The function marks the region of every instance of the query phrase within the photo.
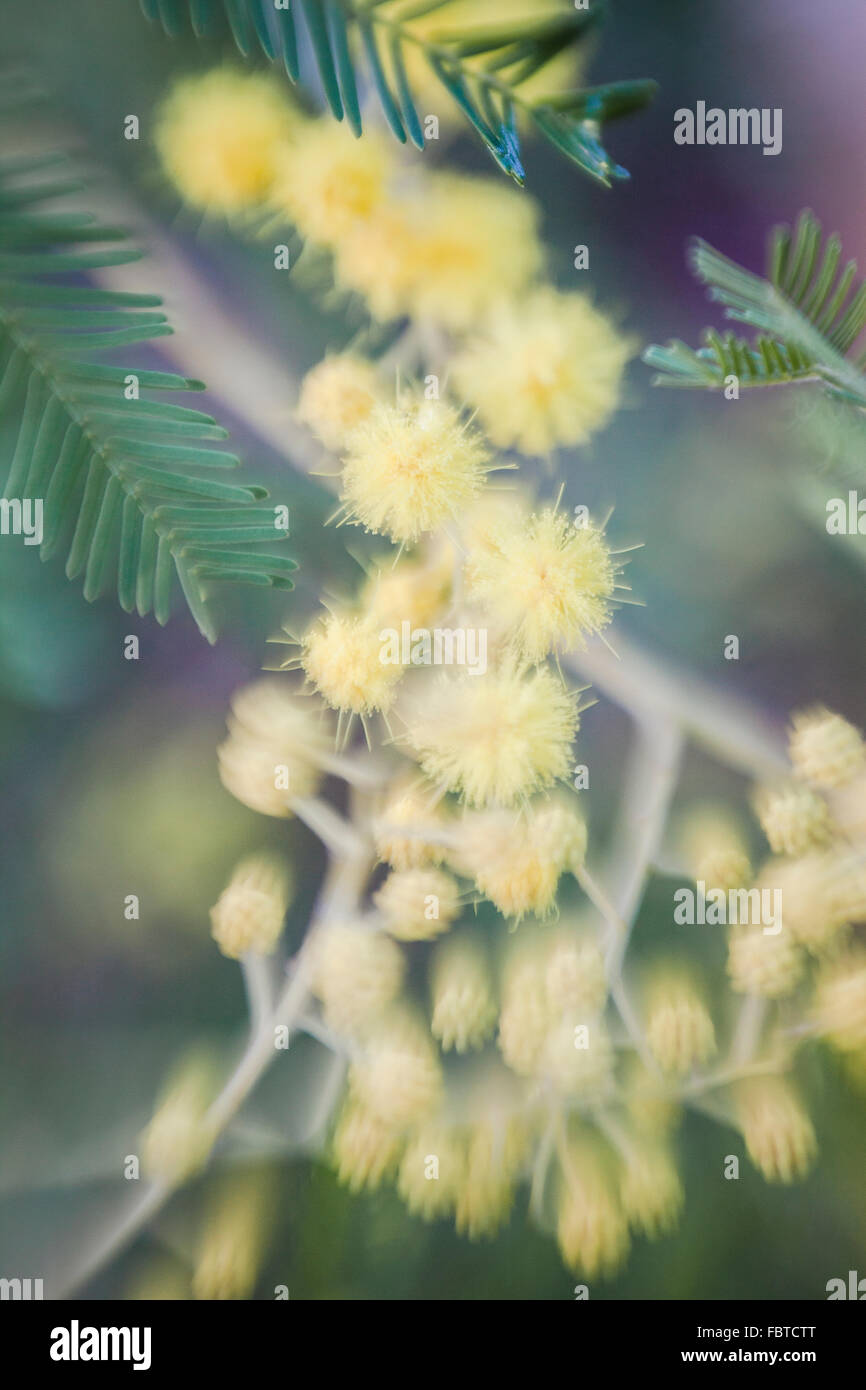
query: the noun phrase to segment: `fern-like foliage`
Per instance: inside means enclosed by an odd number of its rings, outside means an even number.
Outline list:
[[[866,409],[866,357],[854,351],[866,324],[866,284],[857,278],[856,261],[841,265],[842,248],[838,236],[823,237],[821,225],[810,211],[803,211],[793,229],[782,225],[770,237],[766,277],[757,276],[736,264],[699,239],[691,245],[689,260],[695,276],[709,288],[710,298],[724,305],[727,317],[758,330],[753,343],[729,333],[724,339],[712,330],[705,330],[703,346],[695,351],[679,341],[648,347],[643,360],[657,370],[656,385],[719,388],[729,374],[736,374],[741,386],[767,386],[808,380],[817,381],[833,396]]]
[[[264,552],[260,543],[285,540],[263,488],[223,482],[223,472],[238,465],[237,456],[208,446],[228,434],[208,413],[146,397],[150,393],[203,390],[203,384],[172,373],[111,365],[97,359],[101,353],[172,333],[157,296],[101,289],[88,282],[88,273],[137,260],[142,253],[126,244],[125,233],[78,212],[47,212],[41,205],[80,186],[52,170],[64,163],[60,157],[0,162],[0,421],[13,421],[15,437],[3,498],[43,500],[43,559],[65,547],[67,576],[83,576],[85,598],[94,600],[113,578],[123,610],[168,621],[175,573],[188,606],[202,633],[213,643],[216,631],[205,599],[211,579],[289,588],[295,564],[287,555]]]
[[[280,59],[293,82],[300,78],[299,33],[302,24],[328,105],[334,116],[361,134],[362,120],[359,93],[359,51],[364,54],[368,73],[396,139],[424,148],[424,133],[408,79],[406,58],[409,49],[417,49],[468,119],[499,166],[520,184],[525,180],[515,112],[519,107],[551,142],[586,173],[605,185],[629,175],[610,158],[599,137],[602,122],[640,109],[651,100],[657,84],[647,80],[633,80],[574,91],[532,102],[523,95],[523,84],[562,52],[585,41],[602,15],[605,0],[591,0],[586,9],[572,9],[448,32],[447,0],[286,0],[285,8],[276,8],[273,0],[139,0],[146,17],[162,23],[165,33],[177,36],[188,22],[199,37],[227,27],[244,57],[259,47],[270,60]],[[442,28],[420,34],[412,22],[443,9]]]

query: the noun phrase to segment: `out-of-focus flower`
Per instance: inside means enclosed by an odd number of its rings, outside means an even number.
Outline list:
[[[806,1175],[812,1163],[817,1149],[813,1127],[792,1085],[785,1077],[762,1076],[748,1079],[738,1085],[736,1092],[737,1113],[743,1132],[749,1156],[767,1180],[787,1183]]]
[[[537,1075],[551,1086],[559,1095],[587,1100],[600,1099],[609,1091],[612,1079],[614,1054],[607,1031],[599,1019],[576,1019],[572,1017],[563,1017],[554,1022],[545,1039],[535,1071]]]
[[[813,851],[797,859],[777,859],[769,861],[762,869],[756,883],[758,890],[780,894],[783,930],[812,952],[821,953],[835,942],[844,926],[851,903],[842,900],[846,881],[837,856],[819,851]]]
[[[810,849],[824,845],[830,839],[831,827],[829,809],[825,800],[810,787],[801,783],[792,783],[784,787],[759,789],[755,797],[755,810],[773,853],[794,856],[805,854]]]
[[[353,1094],[361,1104],[385,1123],[400,1129],[415,1125],[434,1113],[441,1099],[442,1087],[441,1069],[431,1037],[420,1020],[406,1009],[397,1007],[382,1018],[367,1039],[363,1056],[352,1063],[350,1071],[350,1083]]]
[[[461,1137],[454,1129],[441,1126],[430,1126],[419,1130],[407,1142],[399,1170],[397,1181],[398,1192],[410,1211],[428,1221],[443,1217],[454,1210],[458,1192],[464,1181],[466,1159],[465,1146]]]
[[[771,998],[785,997],[795,990],[803,977],[805,966],[804,952],[789,932],[767,933],[759,926],[742,926],[731,929],[728,946],[728,971],[733,989],[739,993]]]
[[[619,403],[623,371],[633,347],[582,294],[564,294],[544,285],[522,299],[505,300],[492,312],[485,328],[457,355],[453,365],[454,386],[464,400],[475,408],[491,441],[500,448],[512,448],[529,455],[543,455],[558,447],[581,445],[606,424]]]
[[[388,182],[394,171],[393,147],[386,137],[369,130],[360,141],[344,126],[324,118],[302,123],[295,138],[284,146],[271,197],[274,206],[286,212],[303,236],[324,247],[336,247],[372,218],[384,203]]]
[[[469,675],[437,681],[406,718],[408,739],[429,778],[474,806],[494,805],[509,806],[567,776],[571,765],[571,747],[579,722],[576,699],[545,667],[526,674],[509,666],[479,676]]]
[[[689,872],[695,880],[704,882],[708,889],[721,889],[725,892],[743,887],[751,881],[752,873],[748,849],[738,826],[725,808],[714,805],[700,805],[690,808],[684,821],[679,828],[678,836]]]
[[[424,838],[424,831],[439,833],[446,824],[441,811],[434,803],[430,790],[402,778],[391,787],[382,809],[374,822],[374,833],[377,852],[380,858],[396,870],[418,869],[441,861],[446,855],[446,847]]]
[[[374,1190],[395,1171],[399,1162],[404,1142],[400,1133],[351,1096],[343,1102],[334,1134],[332,1145],[338,1180],[355,1192],[365,1188]]]
[[[328,449],[335,452],[343,449],[352,432],[367,419],[380,395],[380,381],[374,365],[364,357],[350,353],[327,355],[304,376],[296,412],[297,419],[309,427]]]
[[[248,1299],[254,1289],[267,1233],[270,1228],[270,1184],[262,1174],[231,1179],[225,1183],[208,1209],[192,1282],[193,1296],[199,1300],[223,1300]]]
[[[459,896],[457,886],[448,874],[436,867],[393,871],[373,898],[385,921],[389,932],[399,940],[414,941],[431,939],[445,932],[459,913]]]
[[[521,814],[504,810],[467,814],[460,825],[459,846],[453,861],[458,871],[474,878],[480,892],[490,899],[502,914],[519,920],[528,912],[544,917],[553,910],[560,875],[567,870],[577,873],[583,864],[587,839],[585,823],[575,806],[558,798],[533,803]]]
[[[520,1076],[529,1076],[535,1074],[553,1020],[547,989],[547,964],[543,951],[535,941],[525,946],[522,942],[509,947],[502,975],[501,1006],[498,1037],[498,1046],[507,1065]]]
[[[237,960],[247,953],[268,954],[273,951],[280,935],[291,892],[291,882],[287,864],[273,856],[258,854],[246,858],[237,865],[227,886],[211,911],[212,934],[223,954]]]
[[[565,1154],[561,1156],[557,1203],[557,1241],[564,1261],[574,1272],[590,1277],[613,1274],[623,1262],[629,1247],[628,1223],[618,1199],[612,1165],[590,1140],[570,1140]]]
[[[292,800],[313,795],[321,776],[321,759],[333,747],[333,735],[320,709],[279,681],[263,680],[243,688],[233,699],[228,738],[218,749],[220,777],[226,789],[245,805],[264,814],[279,817],[290,817]]]
[[[376,568],[371,574],[361,593],[360,602],[373,623],[397,627],[407,621],[413,629],[427,627],[446,606],[450,593],[453,567],[452,558],[447,547],[441,547],[435,555],[422,561],[405,559],[397,564],[387,563]]]
[[[489,964],[483,947],[469,935],[464,934],[437,946],[431,967],[432,1032],[444,1051],[454,1049],[459,1053],[482,1046],[494,1032],[498,1011]]]
[[[285,147],[298,121],[277,83],[269,76],[226,67],[180,80],[158,110],[154,139],[165,172],[186,201],[209,212],[232,214],[264,203],[270,196]]]
[[[198,1051],[187,1057],[169,1077],[154,1114],[144,1133],[142,1143],[142,1169],[146,1175],[172,1183],[182,1183],[206,1163],[216,1135],[206,1115],[214,1096],[214,1075],[211,1060]]]
[[[592,1017],[600,1012],[607,994],[607,984],[603,956],[596,942],[579,928],[564,923],[553,928],[546,952],[546,988],[551,1007],[564,1013],[576,1013],[585,1017]]]
[[[458,1187],[456,1206],[456,1226],[458,1233],[465,1233],[471,1240],[493,1236],[507,1220],[512,1209],[523,1150],[523,1143],[516,1125],[498,1126],[485,1122],[473,1128],[468,1135],[465,1166]]]
[[[405,958],[399,946],[386,934],[369,930],[359,925],[335,924],[322,931],[314,945],[311,983],[314,993],[322,1002],[326,1020],[337,1032],[354,1035],[374,1025],[399,992],[405,971]]]
[[[491,466],[489,452],[481,436],[448,403],[432,401],[410,401],[397,405],[378,403],[350,437],[343,463],[341,500],[348,519],[400,543],[414,543],[420,536],[454,520],[481,489]]]
[[[633,1227],[652,1237],[671,1230],[677,1222],[684,1199],[683,1187],[669,1148],[656,1141],[638,1137],[630,1138],[628,1150],[623,1156],[620,1184],[620,1196],[624,1212]]]
[[[794,714],[789,739],[789,753],[795,775],[819,788],[833,788],[843,786],[862,771],[864,763],[864,744],[860,732],[842,717],[822,707]]]
[[[466,330],[502,296],[519,293],[539,271],[542,257],[537,233],[538,211],[535,201],[499,182],[449,173],[436,173],[416,189],[404,190],[400,199],[382,204],[372,217],[354,226],[337,247],[335,267],[338,284],[363,295],[376,318],[387,319],[400,315],[429,320],[451,329]]]
[[[815,1003],[815,1015],[823,1035],[839,1050],[846,1053],[855,1053],[866,1049],[866,951],[852,950],[824,970],[818,981]]]
[[[714,1027],[706,1006],[692,983],[686,975],[673,969],[659,973],[648,987],[646,1036],[650,1050],[663,1071],[679,1075],[685,1075],[695,1066],[706,1062],[716,1051]]]
[[[331,708],[365,717],[378,711],[387,713],[393,702],[395,686],[403,674],[403,667],[381,661],[382,646],[375,626],[365,617],[332,612],[317,620],[305,634],[302,645],[301,662],[305,674]]]

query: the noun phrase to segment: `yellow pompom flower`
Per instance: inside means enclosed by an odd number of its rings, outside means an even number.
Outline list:
[[[467,575],[471,593],[487,605],[511,637],[518,655],[529,662],[539,662],[551,652],[583,646],[586,638],[603,630],[610,623],[617,570],[602,532],[592,525],[578,526],[566,515],[549,507],[525,520],[521,518],[505,525],[493,542],[467,555]]]
[[[408,741],[431,780],[474,806],[510,806],[568,776],[571,765],[571,746],[579,725],[576,697],[545,667],[525,675],[511,666],[479,676],[467,675],[444,679],[430,688],[425,701],[407,714]]]
[[[413,628],[430,626],[447,605],[451,589],[453,565],[450,547],[444,546],[428,560],[403,559],[397,564],[390,563],[375,567],[361,593],[360,602],[373,623],[398,628],[406,620]]]
[[[780,788],[760,788],[755,795],[755,810],[773,853],[797,856],[827,842],[831,834],[831,821],[827,802],[808,785],[794,783]]]
[[[307,373],[303,380],[295,417],[313,432],[329,450],[336,452],[343,449],[352,432],[367,419],[380,395],[380,381],[374,365],[367,359],[353,353],[329,354]]]
[[[228,1179],[209,1207],[192,1280],[192,1291],[195,1299],[205,1301],[249,1299],[254,1289],[272,1213],[269,1209],[270,1186],[262,1175]]]
[[[676,1225],[684,1200],[682,1184],[670,1151],[666,1146],[656,1141],[636,1137],[630,1141],[624,1158],[620,1184],[620,1197],[624,1213],[632,1226],[651,1238],[671,1230]]]
[[[582,294],[562,294],[545,285],[521,300],[510,299],[495,308],[484,331],[468,342],[453,363],[453,380],[462,399],[476,408],[489,439],[499,448],[514,448],[527,455],[543,455],[558,447],[582,445],[609,420],[619,404],[624,367],[632,352],[631,345]]]
[[[584,1017],[593,1017],[601,1011],[607,995],[608,988],[603,955],[595,940],[575,927],[564,924],[554,928],[545,949],[547,995],[552,1011],[577,1014]]]
[[[405,1128],[418,1124],[436,1111],[442,1096],[442,1073],[432,1040],[426,1029],[414,1015],[402,1008],[396,1008],[382,1020],[368,1038],[363,1055],[353,1062],[349,1074],[350,1086],[355,1099],[383,1122],[398,1128]]]
[[[247,857],[237,865],[227,886],[211,911],[212,934],[223,954],[237,960],[249,952],[266,955],[273,951],[280,936],[290,895],[290,878],[287,866],[272,855],[258,854]]]
[[[405,971],[405,958],[401,950],[388,935],[358,926],[336,924],[327,928],[316,941],[313,956],[312,989],[323,1004],[326,1021],[340,1033],[358,1034],[378,1020],[399,992]]]
[[[455,1130],[441,1126],[425,1128],[414,1134],[406,1144],[397,1179],[397,1189],[409,1211],[427,1221],[441,1218],[454,1210],[459,1188],[463,1180],[466,1160],[464,1142]]]
[[[765,934],[760,927],[743,926],[732,929],[729,939],[727,968],[733,990],[739,993],[771,998],[782,998],[792,993],[803,978],[806,956],[789,931]]]
[[[442,401],[410,401],[401,405],[377,404],[366,419],[351,436],[343,463],[341,501],[348,520],[404,545],[456,518],[462,509],[480,492],[491,466],[488,449],[478,433],[465,423],[455,409]]]
[[[416,189],[405,188],[400,201],[384,202],[371,217],[353,227],[337,246],[335,268],[337,281],[343,288],[362,294],[375,318],[385,320],[401,315],[431,321],[453,330],[467,330],[503,296],[516,295],[528,285],[541,268],[542,255],[537,231],[538,211],[535,201],[496,180],[437,172]]]
[[[473,1128],[468,1135],[465,1166],[458,1185],[456,1204],[456,1230],[472,1239],[490,1238],[507,1222],[513,1205],[522,1155],[522,1145],[514,1127],[504,1129],[485,1123]]]
[[[502,998],[498,1034],[498,1047],[507,1066],[519,1076],[531,1076],[537,1073],[543,1049],[553,1021],[547,986],[546,962],[543,951],[537,941],[526,945],[522,943],[509,949],[502,976]]]
[[[791,1083],[785,1078],[778,1076],[760,1076],[740,1083],[736,1090],[736,1109],[750,1158],[767,1181],[789,1183],[806,1175],[812,1164],[817,1148],[813,1127]]]
[[[602,1099],[609,1091],[612,1078],[614,1055],[610,1039],[603,1024],[597,1019],[588,1020],[573,1016],[558,1019],[549,1030],[540,1053],[536,1074],[545,1081],[560,1095],[589,1101]]]
[[[358,139],[345,127],[326,117],[304,123],[293,140],[284,149],[272,195],[272,205],[288,214],[302,236],[322,246],[333,247],[352,235],[355,228],[369,220],[383,204],[394,165],[392,147],[386,138],[375,131],[366,131],[363,139]]]
[[[378,711],[387,713],[393,701],[395,686],[403,674],[403,666],[382,662],[382,644],[375,628],[367,618],[333,612],[318,621],[307,631],[302,643],[301,664],[306,675],[330,707],[364,717]]]
[[[264,203],[271,194],[284,148],[297,122],[277,83],[264,74],[244,73],[228,67],[180,80],[158,110],[155,129],[156,148],[166,174],[187,202],[213,213],[232,214]]]
[[[320,708],[278,680],[263,680],[244,687],[232,699],[232,714],[228,721],[229,737],[218,749],[220,779],[227,790],[246,806],[261,813],[277,817],[290,817],[292,800],[312,796],[322,776],[322,761],[327,758],[333,746],[333,733]]]
[[[856,889],[857,875],[846,875],[844,862],[832,854],[814,850],[796,859],[777,859],[768,861],[762,869],[756,885],[759,890],[780,895],[783,927],[782,934],[789,933],[795,940],[814,953],[821,953],[833,946],[844,931],[850,908],[856,905],[846,899],[845,890]]]
[[[748,849],[739,827],[724,807],[709,804],[690,808],[685,821],[680,827],[678,836],[688,871],[694,879],[705,883],[708,889],[721,889],[725,892],[744,887],[751,881],[752,871]]]
[[[453,1049],[460,1053],[483,1046],[494,1031],[498,1012],[488,960],[481,945],[466,934],[439,946],[434,956],[431,968],[432,1017],[431,1030],[444,1052]]]
[[[474,879],[480,892],[491,901],[503,915],[520,920],[528,912],[543,918],[553,910],[560,876],[567,869],[577,873],[584,861],[587,839],[585,823],[576,807],[558,799],[532,803],[522,815],[504,810],[470,814],[464,817],[460,830],[460,846],[454,858],[455,868]]]
[[[460,909],[458,888],[453,879],[445,872],[435,867],[393,871],[374,897],[374,903],[382,914],[388,931],[399,940],[416,941],[433,939],[449,929]]]
[[[413,261],[406,306],[411,318],[431,320],[455,331],[468,330],[499,298],[517,295],[541,271],[542,253],[538,235],[539,209],[534,199],[495,178],[488,179],[445,172],[433,173],[416,206],[416,227],[412,245]]]
[[[347,1097],[341,1108],[332,1142],[332,1150],[338,1181],[355,1193],[364,1189],[374,1190],[397,1169],[403,1145],[403,1139],[400,1133],[351,1097]]]
[[[562,1157],[557,1202],[557,1242],[564,1261],[570,1269],[587,1277],[610,1276],[620,1267],[629,1249],[628,1222],[619,1202],[611,1164],[592,1141],[573,1139]]]
[[[862,770],[864,762],[864,743],[860,732],[846,720],[822,707],[794,714],[789,739],[789,753],[795,774],[800,778],[821,788],[837,788],[849,782]]]
[[[815,1004],[815,1015],[822,1033],[836,1049],[844,1053],[854,1054],[866,1050],[866,951],[851,951],[824,972],[818,981]]]
[[[142,1137],[142,1168],[145,1175],[172,1183],[181,1183],[205,1165],[214,1142],[215,1132],[208,1118],[208,1111],[215,1094],[214,1073],[211,1060],[199,1051],[191,1054],[172,1072],[161,1095],[159,1104]]]
[[[714,1027],[705,1005],[689,979],[675,972],[664,972],[653,981],[648,992],[646,1037],[650,1050],[663,1071],[679,1075],[685,1075],[695,1066],[706,1062],[716,1051]]]
[[[380,859],[396,870],[416,869],[441,862],[445,858],[446,850],[445,845],[425,838],[425,831],[435,836],[441,833],[445,825],[445,820],[429,788],[401,779],[390,788],[384,804],[374,823],[374,835],[377,853]]]

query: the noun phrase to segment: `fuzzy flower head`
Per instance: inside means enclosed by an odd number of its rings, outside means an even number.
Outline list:
[[[392,704],[395,686],[403,674],[402,666],[381,662],[382,646],[375,628],[366,618],[334,612],[319,620],[309,629],[302,642],[301,665],[308,678],[331,708],[365,717],[377,711],[386,713]]]
[[[465,423],[454,408],[441,401],[410,401],[401,405],[377,404],[351,437],[343,464],[341,501],[348,520],[402,544],[409,544],[458,516],[461,510],[477,496],[491,467],[488,450],[479,434]]]
[[[441,1100],[442,1088],[441,1070],[432,1039],[423,1024],[407,1010],[396,1008],[383,1018],[368,1038],[363,1055],[353,1062],[349,1073],[350,1088],[357,1101],[385,1123],[400,1129],[422,1122],[436,1110]]]
[[[845,785],[862,770],[864,763],[864,743],[860,732],[841,716],[821,707],[794,715],[789,738],[789,755],[796,776],[821,788],[835,788]]]
[[[471,592],[487,605],[509,634],[520,657],[530,662],[539,662],[552,651],[584,646],[586,638],[601,631],[610,623],[617,570],[602,532],[590,524],[578,527],[568,516],[549,507],[525,520],[516,518],[482,549],[468,553],[467,568]]]
[[[313,991],[322,1002],[326,1021],[340,1033],[357,1036],[376,1023],[399,992],[405,971],[405,957],[395,942],[387,935],[350,924],[335,924],[322,933],[316,943],[312,982]]]
[[[529,945],[510,946],[503,971],[501,1012],[499,1020],[498,1045],[507,1066],[518,1075],[526,1077],[536,1075],[543,1049],[555,1017],[548,994],[545,957],[539,943],[533,942]]]
[[[249,1299],[252,1295],[271,1218],[269,1185],[260,1175],[229,1179],[209,1207],[192,1281],[192,1289],[195,1299],[205,1301]]]
[[[155,136],[157,150],[165,172],[186,201],[210,212],[230,214],[265,203],[272,189],[284,147],[297,122],[278,85],[267,75],[240,72],[228,67],[180,80],[158,111]]]
[[[687,976],[671,971],[659,974],[651,984],[648,992],[646,1037],[650,1049],[663,1072],[684,1076],[694,1067],[707,1061],[716,1051],[715,1033],[712,1020],[699,993]]]
[[[231,958],[238,959],[250,952],[267,955],[273,951],[281,932],[290,894],[290,879],[286,865],[272,856],[259,854],[250,856],[237,865],[227,886],[211,911],[212,934],[223,954]]]
[[[420,869],[425,866],[440,863],[445,856],[445,846],[437,842],[445,823],[442,811],[434,805],[430,789],[401,778],[390,788],[381,810],[374,823],[374,834],[377,853],[380,859],[396,870]]]
[[[826,800],[807,785],[794,782],[787,786],[759,788],[755,796],[755,810],[772,851],[777,854],[800,855],[815,847],[826,843],[831,833],[831,821]]]
[[[455,1222],[458,1233],[465,1233],[471,1239],[488,1238],[494,1235],[508,1219],[513,1205],[522,1154],[520,1136],[512,1129],[503,1129],[484,1122],[473,1128],[467,1138],[466,1161],[457,1196]]]
[[[332,1149],[338,1180],[355,1193],[364,1189],[374,1190],[394,1172],[399,1161],[403,1143],[401,1134],[350,1096],[345,1101],[341,1109],[332,1141]]]
[[[386,562],[373,570],[360,596],[362,606],[374,624],[398,628],[403,621],[408,621],[413,628],[430,626],[447,607],[452,582],[453,560],[448,545],[427,560],[403,559],[396,564]]]
[[[460,871],[473,878],[480,892],[491,901],[504,916],[521,920],[528,912],[543,918],[553,911],[560,875],[568,869],[576,873],[583,864],[587,839],[585,823],[574,805],[559,798],[532,803],[522,814],[504,810],[467,814],[460,827],[460,847],[453,860]]]
[[[329,354],[304,376],[296,413],[297,419],[310,428],[327,449],[335,452],[341,450],[354,430],[367,419],[380,394],[380,381],[375,368],[369,360],[354,353]]]
[[[508,807],[566,777],[571,765],[571,747],[579,722],[576,698],[544,667],[525,675],[510,666],[478,676],[449,677],[432,686],[423,705],[419,704],[408,719],[408,740],[430,779],[474,806],[498,805]]]
[[[214,1142],[215,1134],[208,1118],[208,1111],[215,1094],[214,1070],[211,1058],[197,1052],[187,1056],[172,1073],[166,1083],[156,1110],[142,1138],[142,1167],[147,1175],[173,1182],[182,1181],[204,1166]]]
[[[482,1046],[493,1033],[498,1012],[488,960],[482,947],[471,937],[465,935],[450,940],[438,947],[433,961],[431,978],[432,1008],[432,1031],[444,1051],[454,1049],[459,1053]]]
[[[341,286],[364,296],[373,315],[382,321],[402,315],[434,322],[452,330],[466,330],[502,296],[520,293],[539,271],[542,257],[537,231],[538,209],[533,200],[497,181],[437,172],[417,188],[404,188],[399,200],[384,201],[368,219],[356,223],[336,248],[336,277]]]
[[[561,1255],[569,1268],[589,1278],[613,1274],[623,1262],[629,1247],[628,1222],[619,1201],[613,1168],[609,1160],[591,1140],[570,1140],[567,1151],[561,1158],[557,1205],[557,1239]]]
[[[261,680],[241,689],[233,698],[228,738],[218,749],[219,771],[222,783],[238,800],[255,811],[277,817],[290,817],[292,799],[312,796],[321,777],[322,761],[333,746],[333,734],[322,713],[310,700],[298,695],[279,680]]]
[[[727,967],[732,989],[736,992],[770,999],[786,997],[795,990],[803,977],[805,965],[805,953],[788,931],[765,934],[762,928],[745,925],[732,928],[729,941]]]
[[[748,848],[739,826],[726,808],[711,803],[691,807],[683,824],[679,827],[678,836],[686,867],[694,879],[704,881],[709,889],[721,889],[725,892],[743,887],[751,880],[752,872]]]
[[[272,196],[274,206],[288,214],[302,236],[322,246],[333,247],[351,235],[358,226],[368,222],[384,201],[387,185],[393,170],[392,147],[385,137],[369,130],[360,141],[345,127],[327,118],[305,122],[295,138],[284,150]]]
[[[824,971],[818,982],[815,1005],[816,1017],[822,1032],[834,1047],[844,1053],[866,1052],[866,951],[848,953]]]
[[[631,1225],[649,1237],[658,1236],[672,1229],[678,1218],[684,1199],[682,1184],[670,1151],[667,1146],[656,1141],[636,1137],[630,1140],[620,1181],[620,1197],[623,1209]]]
[[[442,1218],[454,1210],[459,1189],[464,1181],[466,1158],[464,1138],[456,1130],[442,1126],[428,1125],[418,1130],[406,1144],[397,1179],[397,1190],[410,1212],[428,1221]]]
[[[455,880],[443,870],[433,867],[415,869],[397,870],[391,873],[374,897],[374,902],[384,918],[388,931],[399,940],[415,941],[432,939],[447,931],[460,912],[459,895]]]
[[[814,1159],[817,1147],[813,1127],[794,1088],[786,1078],[778,1076],[761,1076],[739,1083],[736,1099],[738,1116],[750,1158],[767,1181],[789,1183],[806,1175]]]
[[[623,371],[632,347],[583,294],[561,294],[551,287],[540,287],[522,300],[502,302],[492,314],[485,330],[469,342],[453,364],[454,381],[461,398],[476,407],[487,434],[496,446],[530,455],[544,455],[558,447],[584,445],[593,434],[606,425],[619,403]]]

